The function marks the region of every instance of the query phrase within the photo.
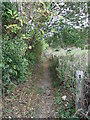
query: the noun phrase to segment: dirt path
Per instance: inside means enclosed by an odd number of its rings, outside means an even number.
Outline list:
[[[35,118],[52,118],[56,116],[55,109],[53,103],[53,97],[54,99],[53,95],[52,80],[52,78],[50,74],[49,65],[48,61],[44,61],[44,63],[42,65],[43,69],[43,73],[42,78],[40,81],[39,88],[40,86],[43,90],[44,91],[40,99],[39,103],[39,107],[35,114]]]
[[[37,64],[34,69],[34,71],[31,79],[29,76],[29,78],[24,84],[17,86],[16,90],[10,95],[5,97],[4,96],[3,107],[3,118],[7,117],[12,118],[55,118],[56,115],[55,108],[53,101],[54,98],[53,93],[52,82],[52,78],[50,74],[49,65],[48,61],[45,61],[44,59],[43,63]]]

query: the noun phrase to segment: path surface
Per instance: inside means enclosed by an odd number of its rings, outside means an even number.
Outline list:
[[[56,117],[56,113],[55,111],[56,109],[53,100],[54,98],[53,93],[52,80],[52,76],[50,75],[49,64],[47,60],[46,62],[45,58],[41,63],[36,65],[33,72],[32,78],[29,77],[24,84],[17,86],[16,90],[9,96],[4,97],[3,110],[3,118],[35,118],[54,118]]]
[[[43,89],[44,93],[43,93],[39,102],[39,107],[37,111],[36,110],[35,118],[55,118],[56,114],[55,116],[56,112],[55,114],[55,109],[53,103],[53,97],[54,99],[53,95],[52,80],[52,78],[50,74],[49,65],[48,61],[44,61],[42,68],[43,68],[43,75],[39,85],[41,85],[39,86]]]

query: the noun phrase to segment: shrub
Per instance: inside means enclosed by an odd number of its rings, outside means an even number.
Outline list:
[[[2,25],[3,29],[2,33],[3,31],[2,38],[2,78],[4,86],[4,92],[8,91],[9,94],[10,92],[10,90],[14,88],[14,85],[19,83],[24,82],[27,76],[28,61],[25,56],[26,48],[27,50],[27,45],[24,40],[22,35],[24,31],[22,31],[22,28],[19,21],[18,12],[16,11],[11,3],[5,4],[7,3],[3,3],[3,6],[2,11],[3,9],[2,15],[3,23]]]
[[[24,56],[26,49],[27,48],[26,45],[22,39],[17,40],[19,39],[17,37],[13,39],[8,39],[8,36],[7,38],[3,38],[2,49],[2,71],[3,79],[3,83],[6,85],[10,84],[11,81],[16,84],[20,82],[23,82],[25,79],[27,75],[27,70],[28,62],[26,58]]]
[[[34,51],[36,59],[37,62],[41,60],[41,58],[43,47],[42,49],[43,45],[43,44],[41,40],[36,40],[34,47]]]

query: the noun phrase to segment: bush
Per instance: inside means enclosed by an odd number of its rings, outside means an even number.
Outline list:
[[[4,88],[4,92],[6,93],[6,92],[10,93],[11,89],[15,88],[14,87],[14,85],[24,82],[28,74],[27,73],[28,64],[28,60],[26,59],[25,54],[27,48],[27,44],[25,42],[23,38],[23,36],[22,36],[24,31],[22,31],[22,28],[19,21],[18,13],[14,8],[14,6],[10,3],[6,4],[8,3],[3,3],[2,14],[3,23],[2,25],[3,29],[2,33],[3,31],[2,38],[2,76]]]
[[[34,47],[34,52],[36,59],[37,62],[41,60],[41,57],[43,49],[43,44],[42,40],[36,40]]]
[[[28,62],[26,58],[24,56],[25,52],[27,47],[23,40],[16,37],[17,38],[11,39],[10,40],[7,36],[7,38],[3,38],[2,49],[2,68],[3,82],[5,85],[5,86],[9,84],[10,84],[11,81],[16,84],[20,82],[24,82],[27,75],[27,70]]]

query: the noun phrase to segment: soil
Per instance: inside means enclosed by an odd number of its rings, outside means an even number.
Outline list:
[[[57,116],[56,114],[57,114],[55,111],[55,107],[53,103],[54,96],[53,95],[52,80],[52,78],[50,74],[49,65],[48,61],[45,61],[43,65],[43,76],[41,80],[39,85],[43,90],[44,91],[42,96],[39,102],[39,109],[36,111],[35,118],[53,118]]]
[[[52,82],[52,78],[50,74],[49,65],[48,60],[44,60],[41,64],[37,64],[34,68],[33,74],[31,79],[29,76],[29,78],[24,84],[18,85],[16,90],[12,93],[9,95],[4,97],[3,100],[3,118],[54,118],[58,117],[55,106],[53,100],[54,99],[53,92]]]

